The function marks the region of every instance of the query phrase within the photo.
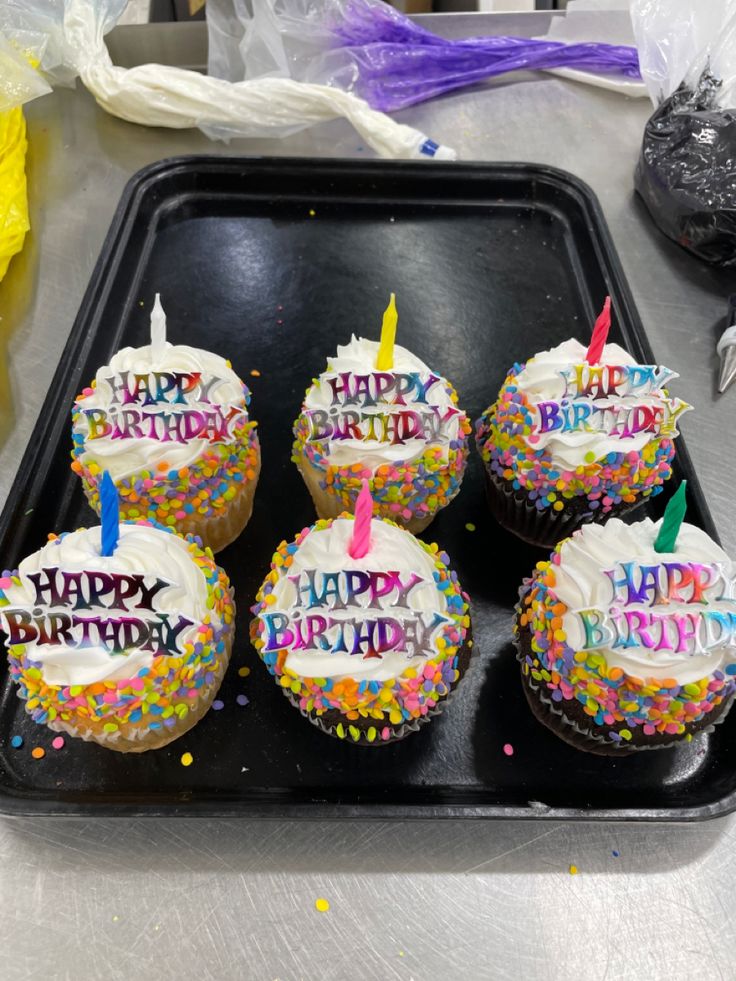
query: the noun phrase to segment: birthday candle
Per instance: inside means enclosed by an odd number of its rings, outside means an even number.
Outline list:
[[[607,296],[603,308],[594,325],[588,350],[585,357],[586,362],[590,364],[599,364],[607,339],[611,322],[610,309],[611,311],[611,297]]]
[[[654,544],[654,550],[658,553],[671,553],[675,551],[677,538],[686,512],[686,486],[687,482],[683,480],[667,505],[657,537]]]
[[[117,489],[108,471],[104,471],[100,485],[101,519],[101,556],[108,556],[112,555],[118,543],[119,535],[119,501]]]
[[[166,340],[166,317],[160,299],[160,294],[156,293],[153,307],[151,312],[150,321],[151,354],[152,360],[157,360],[161,358],[165,352]]]
[[[382,372],[393,368],[395,338],[398,316],[395,304],[395,294],[391,292],[389,304],[384,313],[382,324],[380,344],[376,360],[376,368]]]
[[[348,550],[351,557],[356,559],[364,557],[370,549],[370,529],[373,512],[373,503],[368,480],[363,478],[362,487],[356,502],[354,524],[352,538]]]

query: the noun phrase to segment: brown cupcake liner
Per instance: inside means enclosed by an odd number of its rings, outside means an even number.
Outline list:
[[[441,714],[447,704],[454,695],[478,655],[472,640],[472,630],[469,626],[465,642],[459,653],[459,665],[460,675],[448,692],[424,715],[396,726],[373,719],[350,720],[336,710],[330,710],[320,715],[302,708],[300,704],[300,698],[287,688],[281,689],[288,700],[305,718],[324,733],[346,744],[372,748],[389,745],[400,741],[418,730],[432,719]],[[379,731],[387,727],[391,730],[390,738],[383,740],[378,735],[372,743],[367,736],[367,730],[372,727]],[[346,731],[351,726],[359,730],[359,736],[356,740],[352,735],[341,738],[337,733],[337,727],[341,724]],[[326,721],[326,715],[332,718],[336,715],[340,716],[334,721]]]
[[[545,684],[536,682],[529,674],[524,674],[523,667],[526,663],[526,656],[521,648],[518,618],[523,611],[522,600],[534,580],[527,578],[519,589],[519,601],[515,607],[514,622],[517,628],[513,633],[513,638],[523,689],[531,710],[538,720],[565,742],[577,749],[597,755],[620,757],[648,751],[671,748],[684,744],[687,733],[669,740],[647,745],[636,745],[623,741],[619,743],[582,727],[578,721],[569,717],[561,703],[554,702],[546,692]],[[703,724],[698,722],[698,728],[692,732],[692,736],[713,732],[714,728],[725,719],[735,699],[731,696],[720,704]]]
[[[618,505],[599,519],[595,515],[584,510],[575,497],[558,512],[551,508],[538,509],[524,491],[517,491],[506,481],[484,467],[486,494],[491,513],[504,528],[531,545],[552,549],[561,541],[570,536],[578,529],[589,523],[602,523],[612,517],[618,517],[637,508],[646,499],[640,499],[633,503]]]

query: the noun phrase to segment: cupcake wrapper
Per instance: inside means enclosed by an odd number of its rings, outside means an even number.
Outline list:
[[[297,468],[303,478],[312,498],[318,517],[324,519],[336,518],[347,510],[353,510],[346,507],[339,496],[331,493],[320,485],[324,478],[324,472],[309,461],[303,453],[297,464]],[[399,514],[384,514],[392,521],[416,535],[425,530],[435,518],[438,511],[436,510],[421,517],[415,516],[409,519],[405,519]]]
[[[64,721],[59,718],[45,723],[48,728],[88,742],[94,742],[108,749],[123,753],[139,753],[163,747],[177,739],[195,726],[208,711],[218,691],[229,663],[235,633],[234,629],[226,636],[225,649],[215,668],[215,677],[211,684],[202,690],[194,705],[183,720],[178,719],[175,725],[157,730],[144,729],[134,725],[121,725],[117,732],[109,733],[103,731],[102,723],[96,726]]]
[[[565,507],[560,512],[550,508],[538,509],[523,492],[516,491],[504,480],[485,468],[485,484],[488,503],[492,514],[504,528],[531,545],[550,549],[584,525],[598,520],[595,515]],[[601,517],[601,521],[630,512],[644,502],[640,499],[636,502],[617,507]]]
[[[569,718],[560,704],[555,702],[547,695],[545,685],[538,683],[529,675],[524,675],[522,668],[525,662],[525,655],[521,648],[518,634],[514,631],[513,640],[520,668],[521,682],[532,712],[539,721],[574,748],[598,755],[618,757],[635,754],[639,752],[671,748],[683,744],[684,736],[679,736],[669,741],[648,745],[633,745],[622,740],[620,744],[581,727],[577,721]],[[728,702],[723,703],[716,718],[707,726],[698,730],[696,735],[713,732],[715,726],[719,724],[726,718],[735,699],[731,698]],[[522,599],[532,584],[532,579],[526,579],[519,590],[519,601],[515,608],[515,619],[522,613]]]
[[[474,644],[469,650],[466,666],[448,693],[433,707],[428,710],[427,714],[393,727],[389,722],[384,725],[375,720],[375,728],[379,730],[388,727],[392,734],[385,740],[377,737],[373,742],[369,741],[365,729],[359,729],[359,736],[356,740],[352,735],[341,738],[336,731],[338,724],[342,724],[345,730],[354,723],[345,717],[339,723],[329,724],[322,717],[301,708],[299,697],[287,688],[280,689],[288,700],[304,717],[324,733],[344,743],[366,747],[381,747],[400,741],[419,729],[442,712],[447,704],[452,699],[467,673],[472,667],[478,655]]]

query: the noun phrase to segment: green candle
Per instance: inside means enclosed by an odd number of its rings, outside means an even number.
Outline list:
[[[678,534],[686,513],[686,488],[687,482],[683,480],[667,505],[657,537],[654,544],[654,550],[658,553],[670,553],[675,551]]]

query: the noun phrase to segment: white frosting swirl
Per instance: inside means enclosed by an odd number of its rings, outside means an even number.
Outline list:
[[[327,448],[329,463],[339,467],[360,463],[374,471],[383,465],[403,461],[410,462],[422,456],[427,448],[427,440],[413,437],[401,444],[381,443],[377,440],[366,441],[348,438],[339,440],[323,440],[320,445]],[[328,359],[328,368],[307,392],[302,410],[330,410],[333,394],[328,379],[344,372],[364,375],[379,370],[375,368],[380,343],[353,335],[348,345],[338,345],[336,356]],[[432,373],[430,368],[416,356],[399,345],[394,345],[392,373],[418,373],[425,384]],[[435,406],[443,417],[449,408],[457,409],[446,390],[446,381],[440,377],[427,390],[427,407]],[[444,427],[442,441],[431,444],[446,450],[450,442],[457,439],[461,414],[457,411]],[[363,413],[397,412],[404,407],[381,403],[360,409]],[[422,405],[407,404],[406,408],[422,408]]]
[[[184,345],[176,345],[166,342],[163,356],[154,358],[150,344],[137,348],[126,347],[116,353],[109,364],[100,368],[96,374],[96,387],[93,393],[79,400],[78,404],[83,409],[108,409],[112,406],[113,390],[107,379],[123,371],[140,374],[152,372],[201,372],[203,383],[215,377],[220,380],[209,389],[208,397],[212,403],[222,406],[244,406],[243,384],[224,358],[216,354]],[[74,431],[85,436],[84,450],[79,459],[84,464],[95,461],[117,481],[143,470],[155,469],[159,462],[166,461],[172,469],[180,469],[192,465],[211,444],[206,438],[195,438],[185,443],[157,440],[149,437],[124,439],[112,439],[109,435],[87,440],[87,419],[81,412],[74,423]],[[197,401],[198,390],[194,390],[187,398],[187,408],[213,407]]]
[[[19,568],[20,585],[13,584],[4,591],[11,606],[33,610],[36,592],[29,575],[54,566],[65,572],[90,571],[113,573],[140,574],[165,580],[172,584],[154,594],[153,611],[180,614],[193,621],[193,626],[184,629],[179,636],[179,648],[195,639],[198,626],[209,613],[212,623],[218,620],[207,607],[207,583],[203,573],[194,562],[184,539],[149,526],[121,522],[119,542],[112,556],[100,556],[101,527],[81,529],[49,543],[23,560]],[[87,685],[99,681],[133,677],[140,669],[151,665],[154,656],[151,652],[135,650],[128,655],[110,654],[105,649],[89,647],[74,649],[61,645],[57,646],[41,645],[28,648],[28,657],[39,663],[45,683],[56,685]],[[116,616],[115,611],[102,611],[107,615]]]
[[[399,572],[405,580],[413,573],[427,581],[411,590],[408,599],[410,612],[446,614],[447,605],[444,595],[437,589],[433,579],[434,562],[410,533],[376,518],[371,521],[371,546],[364,558],[354,559],[348,553],[354,527],[354,520],[337,518],[327,529],[313,529],[293,555],[293,562],[288,571],[289,577],[298,575],[301,571],[316,569],[323,573],[339,572],[347,569],[368,572]],[[383,681],[397,677],[409,668],[423,666],[428,659],[420,656],[410,657],[399,651],[388,651],[379,658],[364,659],[344,653],[327,653],[317,648],[287,652],[286,667],[305,677],[339,678],[345,676],[367,681]],[[283,575],[274,586],[275,603],[268,607],[268,612],[281,611],[287,614],[297,599],[296,588],[289,578]],[[357,595],[361,608],[352,608],[348,615],[369,617],[379,615],[381,611],[369,609],[370,596]]]
[[[733,580],[736,575],[736,567],[726,553],[701,529],[684,522],[680,529],[675,553],[656,553],[653,547],[661,524],[647,519],[629,525],[613,517],[605,525],[587,524],[560,547],[560,565],[553,565],[555,581],[552,591],[569,609],[562,618],[568,644],[577,651],[585,647],[585,633],[578,611],[594,608],[606,611],[612,600],[612,582],[605,572],[624,562],[655,566],[665,562],[689,562],[720,565],[726,579]],[[736,659],[734,647],[727,644],[702,654],[667,651],[652,651],[643,646],[623,648],[597,647],[605,656],[609,666],[618,666],[628,674],[639,678],[674,679],[681,685],[704,678]],[[671,601],[654,609],[660,613],[691,613],[712,608],[736,615],[736,599],[716,600],[724,588],[721,583],[704,592],[709,606]],[[643,604],[634,604],[627,609],[647,611],[651,608]]]
[[[650,440],[658,438],[655,434],[644,432],[628,437],[610,436],[603,432],[562,432],[554,431],[536,435],[536,441],[530,444],[535,449],[545,448],[553,464],[567,470],[583,465],[591,451],[597,461],[610,453],[639,452]],[[575,339],[570,339],[547,351],[541,352],[528,361],[516,380],[518,387],[523,390],[532,405],[545,401],[560,401],[565,394],[566,384],[561,372],[570,366],[584,363],[587,348]],[[610,397],[599,402],[623,408],[636,405],[661,406],[663,395],[648,394]],[[627,366],[638,364],[627,351],[612,342],[604,347],[598,364]]]

